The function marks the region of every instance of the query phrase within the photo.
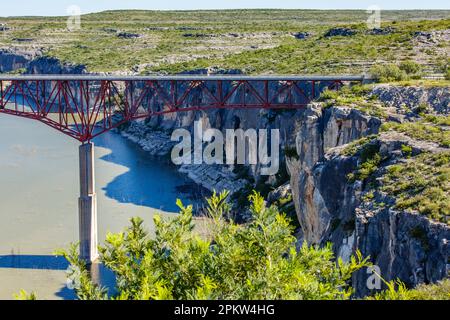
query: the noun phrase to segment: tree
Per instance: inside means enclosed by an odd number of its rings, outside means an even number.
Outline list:
[[[129,227],[123,232],[116,234],[108,234],[104,246],[100,248],[100,260],[115,273],[117,280],[117,294],[113,299],[348,299],[353,292],[349,283],[352,274],[359,269],[369,265],[368,260],[363,258],[358,251],[348,264],[334,257],[330,246],[319,248],[303,244],[300,248],[296,248],[296,238],[292,235],[293,230],[286,216],[278,211],[275,206],[266,207],[264,199],[256,192],[249,196],[252,219],[248,224],[237,224],[228,218],[230,207],[227,202],[228,192],[223,192],[208,199],[207,215],[211,218],[210,239],[204,239],[194,232],[192,206],[185,207],[178,199],[180,214],[173,218],[165,220],[158,216],[154,217],[156,233],[154,237],[149,237],[140,218],[133,218]],[[83,262],[78,259],[77,247],[73,245],[69,251],[60,251],[70,262],[76,293],[80,299],[107,299],[106,290],[93,284]]]

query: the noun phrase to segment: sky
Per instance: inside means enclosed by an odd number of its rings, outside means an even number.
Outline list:
[[[128,9],[166,10],[211,9],[257,8],[313,9],[366,9],[372,5],[376,5],[385,10],[394,9],[450,9],[450,1],[446,0],[344,0],[168,0],[164,1],[158,0],[16,0],[12,1],[8,0],[0,0],[0,16],[34,16],[38,15],[47,16],[55,16],[70,15],[68,8],[73,5],[79,6],[82,14],[107,10]]]

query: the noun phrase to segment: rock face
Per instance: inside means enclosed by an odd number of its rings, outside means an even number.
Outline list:
[[[450,238],[450,228],[445,224],[433,222],[425,217],[405,212],[401,212],[386,208],[375,214],[369,210],[357,210],[354,248],[359,249],[363,255],[371,257],[372,262],[380,268],[381,273],[385,279],[392,280],[399,278],[409,286],[413,287],[421,283],[431,283],[441,280],[447,276],[449,269],[447,262],[450,255],[450,247],[448,242]],[[368,275],[364,270],[354,275],[354,282],[359,296],[364,296],[370,292],[366,285]]]
[[[80,74],[87,73],[85,66],[81,65],[75,65],[71,64],[63,63],[56,58],[43,56],[32,60],[27,66],[26,73],[31,74]]]
[[[333,28],[328,31],[324,36],[326,37],[343,36],[352,36],[356,34],[357,33],[355,30],[348,28],[339,27],[337,28]]]
[[[170,136],[175,128],[184,128],[194,134],[193,129],[194,122],[200,122],[204,131],[210,128],[219,129],[225,135],[225,129],[240,129],[244,130],[251,129],[279,129],[281,144],[279,148],[280,155],[283,156],[283,148],[289,141],[293,141],[293,135],[297,115],[305,111],[292,111],[276,112],[268,110],[239,110],[220,109],[204,111],[190,111],[181,113],[167,114],[152,118],[147,121],[134,122],[122,130],[122,135],[137,143],[147,151],[155,155],[169,157],[172,148],[177,142],[170,141]],[[234,165],[184,165],[179,168],[182,172],[187,173],[189,177],[209,190],[214,190],[218,191],[227,189],[233,193],[246,186],[246,181],[240,179],[233,173]],[[250,165],[250,173],[257,181],[261,169],[259,165]]]
[[[211,165],[202,164],[198,165],[182,165],[179,170],[181,172],[187,174],[187,176],[197,184],[200,185],[206,189],[212,191],[214,190],[219,191],[227,190],[233,193],[237,192],[243,188],[247,182],[245,179],[239,179],[230,167],[221,165]]]
[[[447,263],[450,252],[448,241],[450,234],[450,228],[445,224],[434,222],[423,216],[386,208],[369,207],[360,197],[367,188],[361,181],[352,182],[346,177],[357,169],[359,157],[341,155],[343,145],[357,138],[378,132],[381,121],[352,109],[334,107],[324,110],[311,106],[302,121],[301,129],[297,132],[296,143],[297,157],[291,157],[287,159],[294,202],[303,233],[303,239],[312,244],[322,245],[331,241],[336,255],[347,261],[357,248],[365,256],[370,256],[373,263],[380,268],[381,275],[387,280],[399,278],[411,287],[424,282],[434,282],[445,277],[448,271]],[[415,152],[436,152],[442,149],[435,144],[415,141],[400,134],[394,135],[390,133],[380,135],[380,153],[387,162],[401,154],[402,144],[410,145]],[[366,284],[369,274],[364,269],[354,276],[353,285],[357,290],[357,296],[364,296],[370,292]],[[392,198],[376,199],[380,203],[392,203]]]
[[[396,30],[395,28],[388,26],[390,27],[380,28],[374,28],[368,32],[369,34],[374,35],[385,35],[394,33]]]
[[[146,125],[145,121],[132,121],[129,125],[125,130],[121,130],[121,135],[139,145],[144,150],[155,156],[167,156],[170,152],[172,148],[175,143],[170,141],[170,135],[163,131],[156,130],[152,130]]]
[[[296,32],[298,33],[293,33],[292,36],[297,39],[302,40],[304,40],[310,37],[311,34],[307,32]]]
[[[120,33],[117,33],[117,37],[127,39],[134,39],[143,37],[143,35],[135,33],[122,32],[118,32]]]
[[[304,114],[304,118],[300,122],[300,127],[296,134],[295,144],[298,156],[287,158],[287,164],[294,201],[298,217],[302,228],[304,239],[310,243],[320,244],[323,240],[325,233],[331,222],[330,207],[340,211],[344,205],[341,201],[342,194],[348,192],[344,186],[340,186],[341,180],[347,180],[341,172],[332,172],[327,169],[324,173],[325,179],[316,183],[316,166],[330,148],[345,144],[364,136],[377,132],[381,123],[379,119],[365,115],[354,109],[342,107],[335,107],[323,109],[318,105],[311,105]],[[327,196],[320,192],[321,184],[327,191]],[[345,165],[351,166],[351,163]]]
[[[140,136],[136,141],[153,152],[163,151],[167,154],[171,148],[162,142],[167,138],[159,133],[160,139],[153,139],[152,130],[170,131],[178,126],[190,130],[194,121],[201,121],[204,128],[281,128],[282,146],[295,146],[295,153],[286,158],[286,163],[290,178],[289,184],[282,186],[270,195],[269,200],[273,201],[287,190],[291,193],[302,232],[297,236],[313,244],[323,245],[331,241],[336,255],[347,261],[357,248],[366,256],[370,256],[373,263],[378,266],[383,277],[387,280],[399,278],[408,285],[413,286],[423,282],[434,282],[446,276],[447,270],[449,228],[445,225],[433,222],[425,217],[391,209],[366,207],[361,198],[367,188],[361,181],[349,182],[347,176],[358,167],[358,157],[340,156],[340,150],[348,143],[359,138],[377,133],[382,123],[380,119],[349,107],[336,107],[324,108],[319,104],[313,104],[294,113],[271,113],[274,111],[217,110],[205,112],[190,112],[153,118],[146,123],[134,124],[123,133],[132,137]],[[217,166],[194,166],[184,165],[179,169],[198,183],[209,189],[238,191],[245,181],[238,178],[229,167]],[[390,91],[400,92],[406,102],[411,103],[425,98],[436,113],[445,113],[442,103],[448,93],[437,88],[419,90],[421,99],[414,95],[406,95],[403,88],[376,87],[374,93],[388,104]],[[436,146],[421,142],[411,142],[404,136],[384,136],[380,148],[384,153],[384,157],[395,157],[400,151],[402,144],[412,145],[414,152],[435,150]],[[358,297],[369,293],[366,283],[370,275],[364,270],[355,275],[353,281]],[[258,177],[258,168],[253,168],[254,177]],[[388,203],[390,199],[379,199]],[[420,230],[420,235],[414,230]]]
[[[27,68],[30,62],[42,53],[38,50],[34,51],[25,51],[14,49],[0,49],[0,73],[4,73],[26,68]]]
[[[7,31],[11,29],[6,25],[8,24],[2,23],[0,23],[0,32]]]
[[[390,106],[397,108],[400,113],[403,107],[407,107],[410,109],[414,109],[422,105],[426,105],[435,113],[448,115],[450,112],[450,91],[445,87],[431,87],[433,88],[415,87],[409,86],[409,87],[385,85],[378,85],[373,89],[373,94],[377,96],[381,101]]]
[[[41,50],[24,51],[17,49],[0,49],[0,73],[4,73],[24,69],[24,73],[31,74],[80,74],[87,73],[86,66],[63,63],[56,58],[44,56]],[[26,41],[29,39],[20,39]]]

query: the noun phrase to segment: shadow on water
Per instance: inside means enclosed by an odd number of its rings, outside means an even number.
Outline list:
[[[176,170],[176,168],[153,157],[134,143],[122,137],[116,133],[111,132],[102,135],[94,139],[95,146],[103,147],[111,150],[112,152],[100,158],[102,160],[127,167],[128,171],[116,177],[103,188],[107,197],[114,199],[121,203],[129,203],[170,212],[178,212],[178,208],[176,205],[176,199],[180,198],[186,205],[198,201],[198,188],[190,181]],[[178,191],[183,189],[183,193]]]
[[[24,269],[41,270],[54,270],[65,271],[69,267],[69,263],[65,258],[61,256],[39,255],[16,255],[13,254],[9,255],[0,255],[0,268]],[[55,293],[56,296],[66,300],[72,300],[76,299],[76,295],[73,289],[69,289],[66,285],[59,290],[59,291]]]
[[[69,264],[65,258],[60,256],[38,255],[0,255],[0,268],[32,269],[45,270],[65,270],[68,268]]]
[[[24,269],[41,270],[50,270],[65,271],[70,267],[68,262],[63,256],[37,255],[16,255],[13,254],[9,255],[0,255],[0,268]],[[95,263],[90,266],[90,271],[91,277],[94,282],[107,289],[108,295],[112,295],[116,294],[115,285],[116,287],[116,281],[114,273],[103,265],[98,263]],[[73,300],[77,298],[74,290],[66,286],[61,287],[59,291],[55,293],[56,296],[66,300]]]

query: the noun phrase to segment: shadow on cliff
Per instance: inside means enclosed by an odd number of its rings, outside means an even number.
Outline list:
[[[126,167],[128,171],[116,177],[101,189],[105,192],[106,196],[121,203],[129,203],[170,212],[178,212],[179,208],[176,205],[176,199],[180,198],[184,204],[188,204],[192,203],[196,188],[189,180],[178,172],[174,167],[151,156],[134,143],[114,133],[101,135],[93,140],[94,144],[112,151],[99,159]],[[181,188],[184,192],[180,192]]]

